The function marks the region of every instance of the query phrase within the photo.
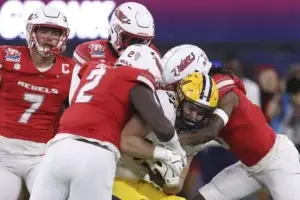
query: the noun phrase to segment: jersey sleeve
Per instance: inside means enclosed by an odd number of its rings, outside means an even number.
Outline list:
[[[80,81],[80,79],[79,75],[80,69],[83,69],[77,64],[76,64],[73,70],[72,75],[70,87],[69,94],[69,105],[71,105],[72,100],[76,90],[79,85]]]
[[[89,49],[87,43],[81,43],[83,44],[79,44],[76,48],[73,54],[73,59],[78,65],[82,66],[85,62],[89,61],[90,57],[89,59]]]
[[[213,78],[216,83],[217,87],[219,91],[219,94],[220,98],[224,96],[227,93],[233,89],[235,85],[235,83],[233,79],[226,75],[215,75]]]
[[[234,76],[231,77],[227,75],[215,75],[213,78],[216,83],[217,87],[219,91],[219,96],[220,98],[224,96],[226,94],[231,91],[235,88],[242,91],[245,95],[246,93],[246,91],[243,83],[238,77]]]
[[[156,87],[155,84],[155,79],[154,77],[149,71],[140,69],[135,69],[135,81],[146,85],[147,86],[153,91],[155,91]]]
[[[167,117],[174,127],[175,124],[176,116],[176,98],[175,94],[172,94],[175,92],[169,92],[162,90],[157,90],[156,93],[158,100],[158,101],[162,108],[165,116]]]

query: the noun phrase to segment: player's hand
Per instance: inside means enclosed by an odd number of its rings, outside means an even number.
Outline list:
[[[155,162],[154,166],[156,171],[160,174],[165,181],[165,186],[170,187],[175,187],[179,184],[180,180],[180,174],[182,170],[182,165],[181,160],[177,160],[179,161],[176,163],[172,163],[172,164],[159,161]]]
[[[166,163],[168,165],[172,165],[172,163],[177,163],[180,159],[180,163],[182,163],[182,167],[184,167],[187,163],[186,156],[187,158],[186,152],[182,149],[181,153],[180,154],[176,152],[169,149],[166,149],[164,158],[160,160]]]

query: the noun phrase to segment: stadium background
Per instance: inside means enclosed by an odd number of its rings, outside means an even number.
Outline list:
[[[268,0],[261,1],[253,0],[236,1],[232,0],[183,0],[162,0],[140,0],[139,2],[147,6],[155,18],[156,36],[154,43],[163,54],[170,48],[178,44],[187,43],[196,44],[206,51],[208,56],[212,60],[222,60],[229,69],[234,61],[238,61],[238,68],[243,70],[244,74],[240,76],[257,81],[260,86],[260,93],[261,107],[271,99],[265,99],[264,91],[264,86],[260,85],[258,75],[261,70],[266,68],[274,70],[278,76],[277,82],[281,89],[275,91],[272,97],[279,96],[281,101],[277,101],[279,112],[270,118],[268,122],[273,123],[273,119],[285,112],[283,96],[299,94],[299,86],[294,89],[291,94],[287,94],[286,82],[291,76],[289,72],[299,71],[300,56],[300,1],[292,0],[280,0],[276,1]],[[51,0],[39,1],[0,0],[0,44],[24,45],[25,20],[30,12],[44,3],[48,3],[61,9],[67,16],[70,24],[71,32],[67,50],[65,54],[71,56],[74,49],[79,43],[93,39],[107,37],[108,19],[113,9],[121,3],[126,2],[122,0],[92,1],[75,0],[67,1]],[[217,153],[209,150],[199,155],[202,172],[203,180],[208,181],[218,170],[234,160],[231,155],[218,148]],[[300,117],[299,108],[300,102],[292,102],[291,104]],[[250,199],[269,199],[262,195]],[[293,131],[299,134],[299,120],[297,125],[298,131]],[[291,86],[295,88],[295,83]]]

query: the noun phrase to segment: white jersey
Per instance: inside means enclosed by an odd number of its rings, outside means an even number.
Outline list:
[[[144,178],[144,176],[148,174],[148,169],[143,163],[146,161],[143,159],[136,159],[126,155],[122,154],[120,159],[118,163],[116,176],[121,178],[135,180],[140,180]],[[163,110],[165,115],[170,121],[173,125],[175,124],[176,114],[176,96],[174,92],[169,92],[162,90],[157,90],[156,93],[157,100],[158,102],[161,106]],[[146,138],[151,141],[155,144],[157,139],[155,134],[151,131]]]
[[[149,168],[147,166],[144,159],[136,159],[126,155],[122,154],[121,158],[119,159],[116,176],[121,178],[133,180],[139,180],[143,179],[148,173]],[[169,119],[173,126],[175,125],[176,115],[176,111],[178,104],[177,97],[175,93],[170,91],[161,90],[157,90],[156,93],[158,102],[161,106],[164,112],[165,116]],[[198,145],[196,146],[183,146],[183,149],[187,151],[187,155],[193,155],[195,154],[204,148],[204,145]],[[147,135],[146,139],[150,141],[156,145],[161,145],[156,136],[152,131]]]

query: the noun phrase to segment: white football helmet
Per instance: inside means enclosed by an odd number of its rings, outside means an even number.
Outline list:
[[[50,6],[43,6],[37,9],[28,17],[26,25],[26,39],[29,48],[36,48],[40,55],[45,56],[53,55],[54,54],[63,52],[66,48],[66,42],[70,31],[67,19],[66,17],[61,11],[54,7]],[[62,33],[60,38],[56,46],[52,48],[48,47],[41,46],[38,41],[37,35],[36,34],[36,30],[40,27],[50,27],[57,28],[62,30]]]
[[[168,88],[168,86],[172,86],[170,88],[179,81],[191,73],[198,71],[202,73],[208,73],[212,66],[212,65],[205,53],[202,49],[194,45],[184,44],[186,45],[180,45],[175,47],[171,49],[164,55],[162,60],[163,66],[162,82],[162,86]]]
[[[121,55],[114,65],[119,66],[130,66],[136,68],[147,70],[155,77],[156,84],[157,83],[161,82],[161,76],[162,70],[161,59],[157,52],[153,50],[153,49],[146,45],[139,45],[135,44],[137,45],[132,45],[126,48],[122,55]]]
[[[150,12],[144,5],[134,2],[126,2],[117,7],[113,13],[110,21],[109,38],[111,44],[117,53],[121,54],[127,47],[133,44],[141,44],[150,45],[151,41],[155,37],[154,20]]]

